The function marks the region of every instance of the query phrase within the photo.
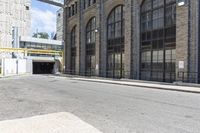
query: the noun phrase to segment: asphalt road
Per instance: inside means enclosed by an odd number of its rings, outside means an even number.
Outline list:
[[[62,112],[70,112],[104,133],[200,133],[200,94],[196,94],[163,90],[157,90],[146,88],[134,87],[118,85],[99,83],[74,80],[69,78],[65,78],[48,76],[43,76],[40,75],[36,76],[26,76],[0,79],[0,121],[33,116]]]

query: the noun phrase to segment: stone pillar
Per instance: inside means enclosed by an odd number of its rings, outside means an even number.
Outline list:
[[[139,1],[132,0],[133,4],[132,10],[133,14],[131,15],[133,15],[132,20],[132,30],[133,28],[131,39],[132,37],[131,43],[132,41],[132,62],[131,60],[132,64],[132,78],[135,79],[139,79],[140,69],[140,10],[141,2],[143,1],[139,0]]]
[[[188,27],[189,23],[189,6],[187,5],[183,5],[185,6],[177,6],[176,11],[177,16],[176,21],[176,69],[177,77],[176,75],[177,80],[181,80],[182,76],[180,77],[179,78],[178,72],[188,72],[188,57],[189,55],[188,50],[189,35],[188,31],[189,31]],[[183,78],[187,78],[187,76],[185,75],[186,77]]]
[[[85,48],[86,50],[85,41],[86,43],[85,36],[85,21],[83,21],[83,0],[79,0],[80,5],[80,9],[79,13],[80,13],[78,20],[79,18],[78,22],[79,20],[79,53],[80,51],[79,55],[80,54],[79,58],[80,60],[79,59],[80,68],[79,66],[80,70],[79,71],[80,75],[84,75],[85,73],[85,67],[86,63],[85,65],[86,56],[85,58],[86,52]]]
[[[107,28],[106,23],[107,17],[105,11],[105,3],[104,5],[103,0],[101,0],[101,8],[100,12],[101,16],[100,31],[101,33],[100,40],[100,45],[101,43],[100,48],[100,76],[106,77],[106,73],[107,67],[106,62],[107,64]]]
[[[125,54],[124,67],[125,74],[125,78],[131,78],[131,57],[132,59],[131,55],[132,53],[131,49],[132,41],[131,43],[132,37],[132,0],[125,0],[124,10],[124,14],[125,28],[124,26],[125,32],[124,34],[125,38],[125,42],[124,46],[125,46],[124,50]]]
[[[190,1],[190,13],[189,20],[190,24],[188,25],[190,26],[189,33],[190,31],[189,35],[190,39],[189,37],[189,69],[188,71],[190,72],[189,76],[190,82],[198,82],[198,54],[199,44],[198,40],[199,36],[198,32],[199,26],[199,1]]]
[[[198,47],[197,51],[198,55],[197,54],[198,62],[198,82],[200,85],[200,2],[198,2],[198,31],[199,29],[198,34],[198,43],[197,41]]]
[[[66,7],[64,7],[63,10],[63,43],[64,41],[63,48],[63,53],[64,51],[63,58],[63,68],[65,73],[66,69],[66,35],[65,37],[66,33]]]
[[[68,28],[68,16],[67,18],[68,14],[67,16],[68,12],[68,8],[66,6],[64,9],[63,17],[63,21],[64,35],[63,40],[64,38],[64,58],[65,56],[64,61],[65,67],[65,71],[66,73],[69,69],[70,71],[70,54],[71,56],[70,50],[71,52],[70,47],[69,36],[68,31],[69,33]]]
[[[96,15],[97,13],[96,18],[96,44],[95,49],[96,47],[95,51],[96,61],[96,76],[99,76],[100,72],[99,65],[100,67],[100,49],[101,41],[100,43],[101,29],[100,31],[101,25],[100,26],[101,22],[101,17],[100,19],[101,15],[101,4],[99,0],[96,4],[96,10],[97,8]]]
[[[79,40],[80,36],[80,33],[79,35],[80,31],[80,24],[81,23],[77,22],[76,29],[76,69],[75,67],[76,74],[79,74],[80,68],[80,38]],[[81,5],[79,1],[77,4],[77,9],[78,7],[77,11],[78,9],[77,14],[77,21],[78,21],[80,17],[80,13]]]

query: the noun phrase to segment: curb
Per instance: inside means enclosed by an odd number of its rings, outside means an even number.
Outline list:
[[[72,79],[73,80],[85,81],[90,82],[105,83],[110,84],[123,85],[127,86],[142,87],[153,89],[162,90],[174,91],[178,92],[182,92],[193,93],[200,94],[200,87],[196,86],[191,86],[187,85],[189,86],[182,84],[184,85],[175,84],[165,83],[162,85],[156,82],[148,83],[144,81],[145,82],[140,81],[140,82],[128,80],[126,81],[125,79],[121,80],[104,79],[98,78],[93,77],[95,78],[90,78],[78,76],[74,77],[69,75],[70,76],[66,75],[55,75],[57,76],[64,77],[68,77]],[[177,89],[177,87],[183,87],[183,89]],[[169,88],[170,85],[173,88]],[[123,82],[127,82],[128,83],[123,83]],[[142,85],[142,84],[146,84],[147,85]],[[156,86],[151,86],[151,85],[155,85]],[[169,86],[167,87],[164,86]],[[196,90],[193,89],[198,89]],[[192,89],[194,90],[191,90]]]
[[[193,93],[200,94],[200,90],[198,91],[186,90],[176,89],[172,89],[161,87],[155,87],[143,85],[134,85],[123,83],[115,83],[103,81],[93,81],[85,79],[72,79],[75,80],[83,81],[92,82],[104,83],[111,84],[119,85],[128,86],[139,87],[143,87],[152,89],[161,90],[175,91],[178,92],[176,91],[181,92]],[[180,87],[182,87],[181,85]]]
[[[4,76],[0,76],[0,80],[7,79],[11,78],[16,77],[29,76],[33,74],[20,74],[18,75],[12,75]]]

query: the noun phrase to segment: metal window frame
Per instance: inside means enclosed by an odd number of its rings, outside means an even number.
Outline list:
[[[176,4],[176,1],[173,1],[169,3],[166,3],[166,0],[164,0],[164,4],[155,8],[153,6],[153,0],[151,0],[151,9],[146,11],[142,11],[142,6],[144,6],[144,0],[142,4],[141,3],[140,14],[140,79],[142,79],[142,72],[145,71],[150,72],[150,79],[146,79],[149,80],[156,80],[152,78],[154,77],[153,73],[157,73],[157,75],[160,73],[162,73],[162,81],[166,82],[167,81],[168,83],[168,80],[166,80],[166,74],[169,73],[170,73],[170,77],[169,82],[173,82],[174,79],[175,81],[175,76],[173,79],[171,75],[176,75],[171,73],[176,73],[171,71],[173,70],[172,68],[170,72],[167,72],[165,67],[166,63],[166,57],[165,59],[166,53],[164,52],[168,49],[172,49],[176,49],[176,45],[175,46],[175,48],[174,47],[168,48],[166,46],[166,34],[165,34],[167,29],[170,28],[176,28],[176,25],[171,24],[173,25],[167,27],[166,24],[166,8],[175,4]],[[159,50],[158,45],[157,43],[157,47],[156,50],[153,50],[153,42],[154,40],[159,41],[157,40],[162,40],[163,42],[162,46],[163,54],[163,68],[158,70],[154,71],[156,69],[153,69],[153,51]],[[163,24],[163,27],[158,29],[153,29],[153,11],[160,9],[162,9],[163,7],[164,13],[162,17],[164,22]],[[150,68],[145,69],[147,70],[141,68],[142,62],[141,63],[142,56],[142,52],[144,52],[145,51],[150,51],[151,53],[151,63]],[[143,14],[149,13],[147,12],[151,13],[151,30],[149,30],[143,31],[142,24],[143,20],[142,19]],[[161,37],[157,37],[155,40],[153,37],[154,32],[158,32],[161,31],[163,32],[163,36]],[[144,48],[143,45],[144,42],[150,42],[149,49],[145,50],[142,48]],[[150,33],[151,33],[150,38],[151,39],[147,40],[147,34]],[[146,34],[146,40],[143,39],[143,34]],[[159,78],[158,76],[156,81],[160,81],[160,76]],[[170,42],[175,44],[177,42]],[[175,39],[176,37],[176,33],[174,37]],[[173,63],[172,60],[171,58],[171,63]],[[159,71],[162,70],[161,72]],[[148,22],[147,20],[146,22]]]
[[[88,43],[88,33],[90,36],[90,41],[92,38],[92,34],[94,31],[94,34],[96,29],[96,18],[95,16],[91,18],[88,22],[86,26],[85,37],[86,38],[85,42],[86,46],[85,49],[86,53],[85,58],[86,56],[85,61],[85,75],[88,76],[86,75],[90,76],[95,75],[95,71],[94,69],[96,68],[92,68],[92,56],[95,56],[95,62],[96,60],[96,34],[95,34],[94,35],[94,40],[95,38],[94,42],[92,42]],[[87,59],[89,57],[90,59],[89,63]],[[95,27],[91,27],[93,26],[93,21],[94,23],[94,25]]]
[[[70,72],[71,74],[75,74],[76,70],[76,40],[77,36],[76,38],[76,32],[77,26],[74,26],[71,31],[70,36],[70,40],[71,46],[70,44],[71,48],[71,55],[70,59],[71,57],[70,62]]]
[[[123,59],[122,55],[124,54],[124,31],[123,33],[124,27],[124,5],[118,5],[114,7],[109,14],[107,19],[107,49],[106,64],[107,68],[105,69],[107,70],[106,75],[107,77],[118,78],[122,78],[124,77],[124,73],[122,69],[123,69]],[[109,29],[108,27],[111,25],[113,25],[114,32],[114,36],[116,32],[115,24],[117,23],[121,23],[121,37],[108,38]],[[116,54],[120,54],[120,76],[115,75],[116,69],[115,59],[115,55],[118,55]],[[111,68],[112,74],[112,75],[109,74],[110,68],[108,68],[109,64],[111,64],[108,61],[108,56],[109,54],[113,54],[113,61],[111,63],[113,63],[113,68]],[[116,21],[116,9],[118,8],[121,7],[121,19]],[[114,13],[114,17],[113,22],[109,23],[109,18],[110,18],[112,13]]]

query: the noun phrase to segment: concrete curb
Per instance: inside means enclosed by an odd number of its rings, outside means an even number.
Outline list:
[[[176,83],[174,84],[166,83],[160,84],[162,83],[152,82],[145,82],[132,80],[128,80],[126,81],[125,79],[119,80],[108,79],[102,78],[95,78],[97,77],[91,78],[85,77],[79,76],[81,77],[77,76],[76,77],[65,75],[57,75],[55,76],[67,77],[71,78],[73,80],[85,81],[90,82],[107,83],[110,84],[124,85],[128,86],[143,87],[147,88],[163,90],[176,91],[180,92],[195,93],[200,94],[200,87],[196,86],[186,86],[185,84],[181,85]]]
[[[134,85],[132,84],[120,83],[121,82],[117,83],[102,81],[93,81],[82,79],[75,79],[73,80],[87,81],[91,82],[106,83],[110,84],[123,85],[127,86],[142,87],[154,89],[165,90],[175,91],[184,92],[192,93],[196,93],[200,94],[200,88],[198,92],[198,89],[197,91],[193,90],[177,89],[173,88],[169,89],[171,88],[160,87],[156,87],[145,85]],[[178,86],[181,87],[183,86]]]
[[[0,79],[3,79],[15,77],[28,76],[33,75],[31,74],[27,74],[29,73],[25,74],[21,74],[15,75],[17,74],[5,76],[0,76]]]

